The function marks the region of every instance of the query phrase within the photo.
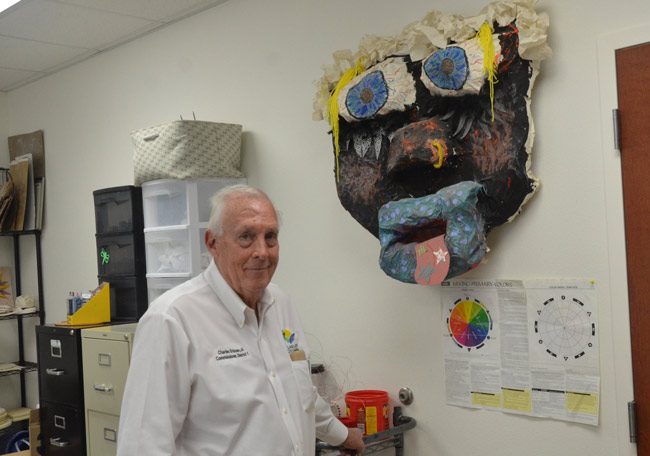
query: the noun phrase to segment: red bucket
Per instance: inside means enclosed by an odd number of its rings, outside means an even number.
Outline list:
[[[389,396],[386,391],[376,390],[359,390],[355,391],[351,391],[345,394],[345,399],[347,414],[350,420],[357,423],[357,427],[362,431],[364,435],[370,435],[387,430],[389,427]]]

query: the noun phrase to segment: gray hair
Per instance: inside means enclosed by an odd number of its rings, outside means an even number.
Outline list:
[[[223,210],[228,200],[234,197],[242,196],[259,199],[264,199],[269,201],[273,207],[273,203],[266,193],[256,188],[246,184],[235,184],[221,189],[214,194],[211,198],[211,212],[208,227],[215,235],[219,236],[223,234],[223,219],[222,221]],[[280,222],[280,215],[274,207],[279,224]]]

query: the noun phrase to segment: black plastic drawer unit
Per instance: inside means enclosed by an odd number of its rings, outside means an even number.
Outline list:
[[[41,400],[64,404],[75,407],[83,408],[83,384],[81,362],[80,330],[53,326],[36,326],[37,335],[39,378],[39,391]]]
[[[144,252],[144,233],[127,233],[129,234],[109,235],[96,235],[97,245],[97,253],[98,275],[105,276],[122,276],[145,275],[146,263]]]
[[[96,230],[96,234],[110,234],[132,232],[142,232],[143,226],[142,194],[141,187],[129,186],[122,186],[97,190],[93,192],[95,210]]]
[[[86,454],[84,416],[84,409],[74,408],[45,401],[40,402],[41,430],[41,439],[44,456],[80,456]]]
[[[147,309],[148,305],[148,294],[146,278],[144,275],[138,276],[123,277],[119,276],[100,276],[98,278],[99,283],[106,282],[110,283],[111,319],[112,322],[137,322]]]

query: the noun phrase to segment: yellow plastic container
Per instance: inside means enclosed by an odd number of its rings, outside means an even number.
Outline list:
[[[110,322],[110,288],[108,283],[105,282],[100,285],[100,290],[87,302],[78,310],[74,314],[67,316],[67,325],[73,326],[98,324]]]

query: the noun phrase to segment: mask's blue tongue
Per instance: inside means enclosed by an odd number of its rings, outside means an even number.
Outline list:
[[[419,198],[409,198],[387,203],[379,209],[379,237],[381,248],[379,264],[386,274],[402,282],[416,283],[416,273],[417,263],[416,248],[420,243],[416,240],[418,231],[428,229],[437,224],[446,224],[445,240],[439,239],[439,246],[448,251],[450,263],[448,273],[440,281],[456,276],[478,265],[487,250],[484,228],[484,221],[477,208],[477,195],[483,186],[473,181],[464,181],[442,189],[435,194]]]

